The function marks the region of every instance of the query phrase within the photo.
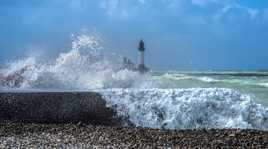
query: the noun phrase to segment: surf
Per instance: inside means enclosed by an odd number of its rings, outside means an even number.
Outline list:
[[[172,129],[196,129],[205,128],[209,129],[214,128],[231,128],[254,129],[268,130],[268,109],[260,104],[258,104],[252,100],[250,96],[242,94],[232,89],[216,88],[193,88],[189,89],[112,89],[99,91],[107,102],[109,107],[116,109],[119,117],[123,117],[136,126],[153,128]]]
[[[139,127],[144,127],[168,129],[184,129],[207,128],[230,128],[257,129],[268,130],[268,112],[267,107],[256,102],[255,98],[247,93],[240,91],[234,88],[216,86],[221,83],[226,86],[229,78],[221,78],[211,75],[191,75],[177,72],[172,74],[168,73],[157,75],[151,72],[142,74],[134,70],[125,68],[124,57],[117,54],[112,54],[104,50],[99,38],[89,35],[80,35],[75,37],[68,52],[61,53],[56,59],[52,60],[48,63],[42,63],[35,57],[28,57],[17,60],[7,64],[0,71],[0,88],[1,92],[17,91],[32,92],[30,91],[46,92],[50,91],[73,92],[87,92],[92,91],[100,93],[107,104],[106,106],[115,110],[118,117],[123,119],[126,125],[133,125]],[[244,80],[238,79],[242,83]]]
[[[104,52],[104,49],[101,45],[100,39],[94,36],[88,35],[78,35],[72,42],[70,52],[61,53],[56,59],[51,61],[48,63],[40,63],[36,57],[28,57],[8,63],[0,72],[0,85],[2,89],[18,89],[22,90],[33,89],[49,90],[53,89],[58,90],[87,90],[107,88],[127,88],[131,87],[142,88],[146,88],[146,86],[151,86],[150,75],[146,74],[141,75],[139,72],[129,69],[125,67],[124,58],[120,55]]]

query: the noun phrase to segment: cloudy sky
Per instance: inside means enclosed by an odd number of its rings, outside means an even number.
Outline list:
[[[135,62],[137,59],[136,45],[140,37],[144,39],[147,47],[146,56],[146,62],[151,68],[159,70],[192,69],[268,69],[268,0],[29,0],[25,1],[21,0],[0,0],[0,63],[4,63],[11,60],[31,55],[37,55],[45,57],[52,57],[57,55],[61,52],[69,50],[71,45],[71,35],[85,32],[88,34],[96,34],[101,37],[102,43],[108,52],[110,51],[120,53],[131,58]]]

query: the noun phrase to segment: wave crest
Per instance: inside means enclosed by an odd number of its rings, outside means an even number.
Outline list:
[[[117,111],[119,116],[124,117],[137,126],[154,128],[177,129],[211,128],[241,128],[268,129],[268,109],[259,104],[258,104],[251,100],[249,96],[241,94],[238,92],[231,89],[223,89],[211,88],[207,89],[197,88],[191,89],[150,89],[146,90],[140,89],[113,89],[102,91],[103,96],[107,101],[109,106],[115,108]]]
[[[0,86],[9,88],[30,89],[42,89],[70,90],[81,90],[98,89],[119,87],[117,88],[136,87],[143,88],[150,85],[150,75],[141,75],[137,72],[130,69],[125,68],[123,59],[120,55],[108,54],[103,52],[103,48],[100,43],[99,39],[94,36],[78,35],[80,36],[75,37],[72,43],[72,48],[69,52],[60,54],[60,55],[55,61],[50,64],[37,62],[34,57],[27,58],[24,60],[20,60],[9,64],[6,69],[1,70],[0,77]]]

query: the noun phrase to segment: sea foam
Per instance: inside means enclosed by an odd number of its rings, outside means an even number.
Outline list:
[[[191,89],[110,89],[101,91],[109,106],[115,108],[119,116],[120,116],[129,121],[136,126],[155,128],[174,129],[183,129],[206,128],[240,128],[244,129],[248,128],[268,130],[268,109],[261,105],[254,102],[249,96],[241,94],[238,92],[231,89],[207,88],[208,89],[198,88],[193,88]]]
[[[186,80],[191,80],[201,82],[215,83],[219,81],[212,78],[204,77],[202,78],[179,74],[161,76],[155,79],[149,74],[141,74],[138,72],[124,68],[123,58],[118,55],[112,55],[104,51],[98,39],[94,36],[80,35],[74,38],[70,51],[59,55],[55,60],[48,63],[41,63],[34,57],[30,57],[9,63],[6,67],[0,69],[0,90],[8,90],[12,89],[27,90],[39,90],[46,91],[56,90],[64,91],[68,90],[75,91],[96,91],[101,93],[107,102],[107,106],[114,108],[119,116],[136,126],[156,128],[173,129],[212,128],[250,128],[268,130],[268,110],[263,106],[254,102],[250,96],[242,94],[232,89],[210,88],[170,89],[173,82]],[[165,81],[170,80],[165,90],[158,86],[160,80]],[[185,83],[180,86],[190,84],[186,81]]]
[[[124,68],[124,64],[122,56],[105,52],[103,47],[102,47],[98,38],[94,36],[78,35],[80,36],[75,37],[69,52],[62,53],[54,60],[50,61],[50,63],[40,63],[34,56],[11,62],[4,68],[0,72],[0,88],[11,88],[24,89],[61,90],[87,90],[109,88],[145,88],[151,86],[150,75],[142,75],[138,72]]]

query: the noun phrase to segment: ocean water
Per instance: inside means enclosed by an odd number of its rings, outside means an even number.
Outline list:
[[[57,58],[46,63],[38,61],[37,57],[27,57],[16,60],[6,64],[0,69],[0,91],[6,91],[15,90],[60,91],[95,91],[101,93],[103,97],[107,102],[107,106],[114,108],[119,116],[125,119],[126,125],[130,123],[142,127],[170,129],[216,128],[247,128],[268,130],[268,72],[260,71],[167,71],[158,72],[153,70],[146,74],[142,74],[124,67],[123,57],[117,54],[106,53],[96,36],[78,35],[71,44],[69,52],[59,54]]]
[[[159,88],[226,88],[235,90],[241,93],[249,95],[255,100],[265,105],[268,105],[268,71],[172,71],[168,72],[155,72],[152,74],[153,78],[157,80]]]
[[[152,72],[151,76],[154,83],[154,87],[145,89],[136,88],[120,89],[110,89],[106,90],[102,93],[107,100],[110,106],[116,108],[120,115],[133,122],[138,126],[145,127],[172,129],[214,128],[248,128],[268,130],[268,103],[267,72],[245,71],[192,71],[188,72],[178,71],[171,72]]]

